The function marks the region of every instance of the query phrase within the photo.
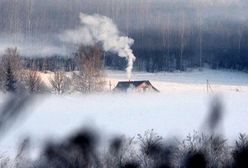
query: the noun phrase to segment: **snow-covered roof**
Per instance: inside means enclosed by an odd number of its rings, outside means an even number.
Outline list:
[[[149,80],[144,80],[140,81],[122,81],[118,82],[118,83],[114,89],[114,91],[121,91],[126,92],[131,88],[136,88],[140,86],[145,83],[147,85],[151,87],[154,91],[159,92],[159,90],[154,87],[150,82]]]

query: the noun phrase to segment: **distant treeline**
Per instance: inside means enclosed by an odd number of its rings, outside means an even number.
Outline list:
[[[137,58],[134,64],[134,69],[140,71],[154,72],[163,71],[172,71],[179,70],[184,71],[188,68],[194,68],[206,66],[215,69],[222,68],[239,70],[244,71],[248,71],[248,25],[231,22],[212,21],[211,24],[197,25],[198,24],[190,25],[187,20],[183,21],[182,19],[177,22],[182,23],[182,25],[178,27],[171,26],[168,24],[163,31],[154,29],[140,30],[130,32],[129,36],[135,40],[133,47],[134,53]],[[73,54],[72,54],[67,57],[56,56],[50,57],[41,57],[25,58],[28,67],[33,62],[40,70],[43,69],[53,70],[51,69],[62,67],[66,70],[75,70],[76,66]],[[105,66],[115,69],[124,69],[126,65],[126,60],[110,53],[104,53]]]
[[[140,32],[136,32],[131,35],[135,39],[134,52],[137,57],[135,64],[135,69],[150,72],[163,71],[186,70],[187,68],[208,66],[214,69],[223,68],[247,71],[248,67],[248,29],[244,30],[240,30],[238,25],[231,27],[227,25],[219,25],[219,28],[215,30],[204,28],[201,33],[196,27],[189,27],[184,30],[172,30],[168,32],[152,31],[148,31],[144,33]]]
[[[206,66],[215,69],[222,68],[239,70],[244,71],[248,71],[248,29],[238,30],[239,26],[229,27],[231,26],[220,25],[220,28],[215,31],[209,28],[204,28],[200,33],[198,27],[185,27],[185,30],[177,29],[163,32],[154,30],[133,32],[129,35],[135,39],[135,43],[133,47],[134,52],[137,58],[134,64],[134,69],[140,71],[154,72],[163,71],[172,71],[179,70],[184,71],[188,68],[196,68]],[[35,65],[40,70],[52,70],[62,68],[68,71],[77,69],[73,54],[66,57],[59,56],[47,57],[40,57],[24,58],[26,66]],[[102,56],[104,57],[105,66],[115,69],[125,69],[126,64],[126,60],[110,53],[106,53]]]
[[[55,56],[51,56],[53,57],[38,57],[34,58],[28,57],[22,57],[23,64],[26,68],[31,69],[33,69],[41,71],[48,71],[46,70],[53,71],[58,70],[73,71],[77,69],[76,66],[77,66],[76,62],[76,58],[74,57]]]
[[[191,67],[202,67],[207,64],[210,68],[224,68],[242,70],[248,70],[248,15],[247,11],[248,1],[244,0],[235,1],[233,0],[226,1],[220,0],[203,1],[190,0],[186,1],[180,0],[175,1],[167,0],[156,0],[158,1],[144,0],[129,1],[123,0],[116,1],[110,0],[87,0],[73,1],[59,0],[60,3],[53,3],[49,0],[2,0],[0,3],[0,46],[8,46],[14,43],[25,48],[40,46],[37,50],[46,47],[50,48],[68,45],[60,41],[57,37],[61,32],[78,26],[80,21],[78,17],[80,12],[88,14],[92,14],[96,13],[111,18],[123,34],[127,35],[135,40],[133,48],[137,59],[135,63],[135,69],[149,72],[164,71],[185,70]],[[112,56],[107,56],[105,60],[105,65],[114,68],[123,69],[126,62],[118,57]],[[43,62],[49,61],[49,65],[51,61],[66,62],[65,69],[74,62],[69,58],[64,58],[55,57],[51,58],[37,58],[35,61],[39,67],[43,66]],[[24,51],[20,54],[26,55],[30,55],[30,53]],[[55,67],[45,67],[49,69]]]

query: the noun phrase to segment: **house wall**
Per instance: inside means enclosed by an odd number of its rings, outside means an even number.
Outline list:
[[[138,92],[151,92],[155,91],[152,87],[152,86],[145,83],[142,83],[142,84],[137,87],[136,87],[135,91]]]

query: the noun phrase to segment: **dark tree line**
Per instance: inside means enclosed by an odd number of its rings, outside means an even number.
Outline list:
[[[6,34],[10,33],[18,39],[15,34],[23,34],[28,43],[31,41],[41,42],[41,46],[50,44],[49,41],[54,41],[59,44],[60,42],[51,38],[61,31],[78,25],[78,12],[93,13],[98,13],[111,18],[118,26],[123,34],[129,36],[135,40],[133,48],[135,54],[137,58],[134,65],[136,70],[152,72],[163,71],[186,70],[187,68],[200,67],[207,65],[211,68],[226,68],[247,71],[248,67],[248,29],[246,8],[247,4],[246,0],[241,1],[239,6],[224,4],[224,7],[219,7],[217,3],[210,4],[192,3],[196,1],[190,1],[186,3],[183,1],[151,1],[142,0],[136,3],[130,3],[123,1],[122,5],[117,1],[105,1],[93,0],[91,5],[85,0],[78,2],[66,2],[50,6],[49,3],[32,0],[9,1],[5,0],[1,5],[1,12],[0,19],[3,23],[0,28]],[[42,54],[41,58],[26,58],[26,66],[30,68],[34,64],[40,70],[51,70],[63,68],[68,71],[77,69],[73,54],[66,57],[61,57],[58,52],[58,56],[48,57]],[[106,66],[117,69],[124,69],[126,63],[123,59],[106,52],[105,63]],[[96,7],[102,8],[105,5],[105,10],[96,11]],[[12,38],[4,37],[7,41]],[[46,6],[40,9],[39,5]],[[49,39],[48,41],[42,41]]]
[[[56,46],[61,43],[52,37],[56,36],[62,31],[75,27],[79,21],[78,16],[80,12],[93,14],[94,13],[110,17],[117,25],[120,31],[134,39],[135,43],[133,47],[137,59],[135,63],[135,69],[149,72],[164,71],[185,70],[192,67],[202,67],[206,64],[212,68],[224,68],[248,71],[248,60],[247,56],[248,50],[248,17],[246,8],[247,4],[247,0],[240,0],[237,4],[233,1],[229,3],[214,1],[208,1],[204,2],[192,0],[187,1],[172,1],[168,0],[160,1],[139,0],[136,2],[107,0],[103,1],[99,0],[84,0],[72,2],[61,0],[61,3],[50,3],[50,1],[26,0],[3,0],[0,7],[0,30],[3,34],[1,41],[3,43],[14,40],[28,43],[33,43],[39,46],[54,44]],[[68,71],[75,68],[75,63],[72,57],[62,58],[58,56],[47,58],[26,59],[28,62],[27,67],[34,63],[40,70],[45,69],[57,69],[62,66]],[[105,64],[110,67],[123,69],[126,62],[118,57],[106,57]]]
[[[134,70],[151,72],[166,71],[173,71],[177,70],[184,71],[188,68],[201,68],[205,66],[215,69],[225,68],[226,69],[232,69],[244,71],[248,71],[248,31],[247,27],[242,27],[242,30],[238,30],[237,24],[230,27],[231,23],[223,23],[215,31],[210,25],[208,28],[204,28],[201,32],[201,37],[199,34],[199,28],[192,26],[193,27],[186,26],[184,31],[175,29],[171,30],[167,33],[154,30],[148,30],[144,32],[139,31],[130,33],[130,36],[135,39],[135,43],[133,47],[134,52],[137,58],[134,64]],[[24,58],[25,65],[27,68],[34,66],[39,70],[53,70],[62,68],[67,71],[73,71],[79,68],[76,62],[76,54],[72,54],[66,57],[61,56]],[[104,58],[105,66],[115,69],[125,69],[126,65],[126,60],[110,53],[104,53]]]
[[[246,71],[248,70],[248,33],[247,29],[242,29],[242,35],[239,35],[238,28],[237,26],[230,27],[230,25],[223,24],[220,29],[213,30],[206,28],[202,30],[201,34],[202,43],[199,42],[199,33],[196,28],[192,27],[186,29],[183,41],[183,51],[181,54],[181,45],[180,30],[174,30],[163,36],[159,31],[147,31],[146,33],[134,32],[131,36],[135,38],[134,52],[137,57],[135,64],[135,68],[138,70],[146,71],[150,72],[163,71],[186,70],[187,68],[208,66],[214,69],[222,68],[239,70]]]
[[[32,68],[33,68],[39,71],[49,71],[62,70],[62,69],[66,71],[74,71],[76,68],[76,63],[74,58],[70,57],[57,56],[54,56],[50,57],[38,57],[34,58],[30,57],[23,57],[24,66],[29,69]]]

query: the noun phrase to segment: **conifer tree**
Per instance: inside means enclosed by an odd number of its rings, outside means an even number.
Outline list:
[[[6,80],[5,86],[7,91],[11,92],[15,92],[16,90],[16,81],[13,71],[11,67],[10,62],[7,63],[7,68],[5,76]]]

